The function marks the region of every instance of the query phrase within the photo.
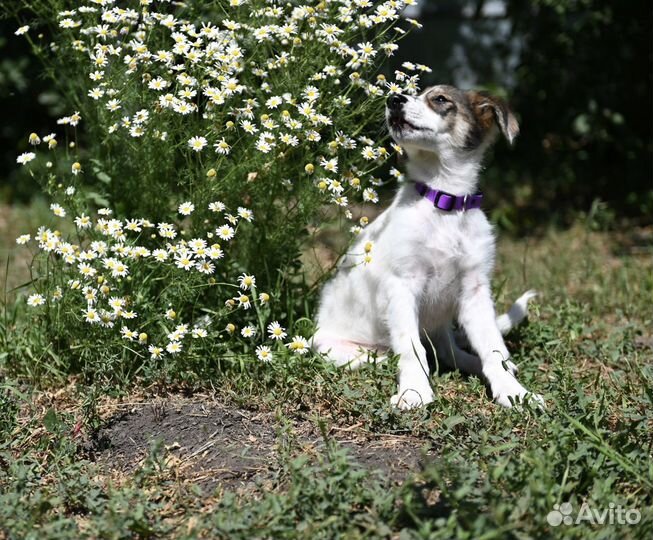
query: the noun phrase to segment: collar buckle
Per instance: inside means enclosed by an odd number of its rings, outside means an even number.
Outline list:
[[[473,209],[480,208],[483,196],[480,192],[475,194],[455,195],[435,189],[430,188],[425,184],[421,182],[416,182],[415,187],[418,194],[432,202],[435,208],[445,211],[452,211],[454,210],[464,212]]]

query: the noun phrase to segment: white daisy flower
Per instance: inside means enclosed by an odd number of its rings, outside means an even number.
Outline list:
[[[243,274],[239,276],[238,280],[239,286],[242,290],[247,290],[255,286],[256,282],[255,276],[243,273]]]
[[[280,325],[278,321],[274,321],[268,325],[267,330],[270,338],[274,340],[283,340],[287,335],[284,328]]]
[[[254,217],[253,212],[249,209],[243,207],[239,207],[237,211],[238,215],[242,218],[249,222],[253,221]]]
[[[193,136],[188,142],[189,147],[196,152],[199,152],[204,149],[207,145],[207,141],[205,137],[201,136]]]
[[[193,327],[191,334],[193,338],[203,338],[207,337],[208,333],[206,329],[202,328],[199,328],[195,327],[194,329]]]
[[[216,233],[220,239],[227,241],[233,238],[235,233],[233,228],[226,224],[216,229]]]
[[[177,354],[182,351],[182,344],[176,341],[170,341],[166,347],[166,350],[171,354]]]
[[[134,341],[138,336],[137,332],[131,330],[126,326],[122,326],[120,332],[124,340],[125,339],[126,339],[130,341]]]
[[[86,215],[87,214],[82,214],[81,216],[77,216],[75,219],[75,225],[76,225],[78,229],[87,229],[92,225],[91,218]]]
[[[214,145],[215,150],[220,154],[223,155],[227,155],[230,153],[231,147],[225,140],[223,137],[222,139],[215,144]]]
[[[239,305],[239,307],[243,307],[245,309],[249,309],[251,306],[251,300],[248,295],[242,294],[238,296],[233,298],[233,300],[237,301]]]
[[[50,208],[56,217],[65,217],[66,215],[66,211],[58,204],[54,203],[50,205]]]
[[[18,164],[24,165],[29,162],[35,159],[37,155],[33,152],[25,152],[18,156],[16,160]]]
[[[188,271],[196,264],[192,259],[190,253],[186,252],[183,252],[175,256],[175,265],[179,268]]]
[[[195,207],[193,203],[189,202],[185,202],[181,204],[180,204],[178,208],[178,212],[182,215],[187,216],[191,214],[195,209]]]
[[[310,348],[308,342],[304,337],[300,336],[294,336],[290,343],[286,344],[286,348],[287,347],[297,355],[303,355],[309,352]]]
[[[224,252],[220,249],[219,245],[215,244],[210,247],[207,254],[210,259],[213,260],[221,259],[224,255]]]
[[[244,327],[243,327],[241,331],[241,335],[246,338],[250,338],[255,336],[257,332],[255,327],[252,325],[248,325]]]
[[[259,360],[264,362],[268,362],[273,359],[273,355],[271,351],[269,346],[261,345],[256,348],[256,355]]]
[[[165,262],[168,258],[168,253],[166,250],[162,249],[156,249],[152,251],[151,256],[156,260],[160,262]]]
[[[92,324],[99,323],[100,321],[100,317],[96,310],[91,307],[86,308],[88,309],[83,309],[82,312],[85,321]]]
[[[210,211],[215,212],[213,213],[223,212],[226,208],[226,207],[223,202],[218,201],[214,201],[216,202],[211,202],[208,207]]]
[[[164,351],[162,348],[152,345],[151,344],[148,348],[148,352],[149,352],[152,359],[157,359],[161,357]]]
[[[200,261],[196,262],[195,267],[196,268],[198,272],[209,275],[213,274],[215,271],[215,265],[212,263],[208,261]]]
[[[374,189],[370,188],[366,188],[363,192],[363,200],[367,202],[377,203],[379,201],[377,192]]]
[[[41,305],[45,304],[45,298],[40,294],[33,294],[28,297],[27,301],[27,305],[34,307],[41,306]]]

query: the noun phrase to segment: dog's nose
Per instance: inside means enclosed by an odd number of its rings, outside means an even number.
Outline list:
[[[400,109],[402,105],[408,101],[406,96],[399,94],[393,94],[388,97],[387,101],[387,105],[390,110],[395,110]]]

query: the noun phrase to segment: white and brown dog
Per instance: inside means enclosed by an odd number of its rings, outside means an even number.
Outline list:
[[[386,117],[391,136],[404,149],[407,156],[408,181],[401,185],[390,207],[366,228],[340,263],[337,273],[325,286],[322,292],[313,347],[338,365],[356,367],[367,361],[382,359],[390,349],[399,356],[398,392],[390,401],[398,407],[406,409],[427,404],[433,400],[425,345],[434,344],[439,362],[485,378],[495,400],[507,408],[530,393],[516,378],[516,366],[511,362],[502,336],[527,315],[527,301],[535,294],[531,291],[525,293],[506,314],[496,317],[490,287],[490,278],[495,256],[495,239],[492,228],[483,212],[479,209],[481,196],[477,194],[478,175],[483,155],[500,130],[511,144],[519,129],[515,117],[502,100],[480,93],[442,85],[429,88],[418,96],[393,95],[388,99]],[[476,356],[461,349],[454,339],[452,323],[456,318]],[[371,245],[373,258],[370,264],[361,264]],[[542,404],[542,397],[535,395],[533,399]]]

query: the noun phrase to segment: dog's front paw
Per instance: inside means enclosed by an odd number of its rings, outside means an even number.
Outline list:
[[[497,403],[507,408],[511,408],[524,403],[529,402],[536,405],[538,409],[544,410],[546,407],[543,396],[526,391],[526,392],[509,395],[511,394],[500,394],[494,399]]]
[[[541,395],[532,393],[522,386],[512,374],[506,373],[504,376],[490,384],[490,388],[494,399],[497,403],[505,407],[510,408],[519,403],[523,403],[528,400],[536,405],[543,410],[545,407],[544,399]]]
[[[433,390],[429,387],[418,389],[410,388],[404,389],[400,389],[397,394],[391,397],[391,404],[401,410],[406,410],[424,406],[430,403],[434,400],[434,395]]]

